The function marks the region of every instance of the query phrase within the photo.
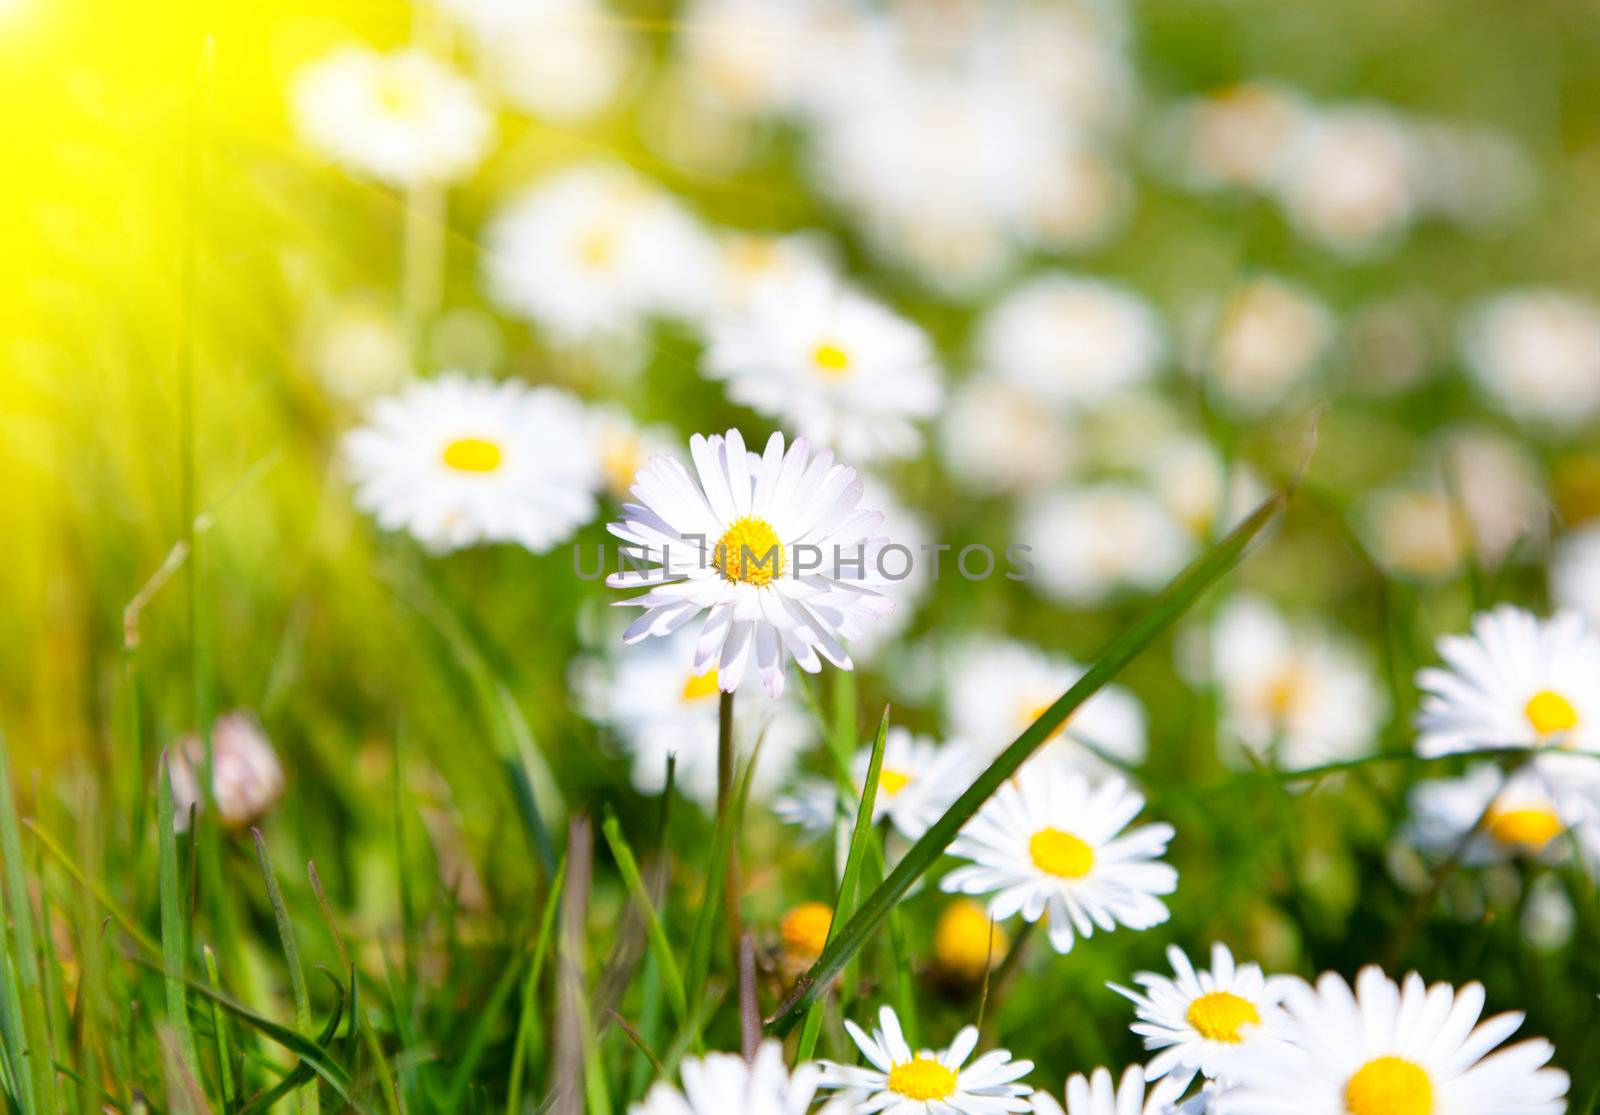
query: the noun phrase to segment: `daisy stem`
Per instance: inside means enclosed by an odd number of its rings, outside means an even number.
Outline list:
[[[733,826],[735,819],[729,813],[734,790],[735,759],[733,724],[734,694],[730,692],[721,692],[719,704],[718,740],[718,813],[726,825]],[[724,897],[733,962],[737,970],[743,931],[740,910],[740,879],[737,832],[733,830],[728,855]]]

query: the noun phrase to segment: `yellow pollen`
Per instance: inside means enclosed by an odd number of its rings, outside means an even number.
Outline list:
[[[1433,1087],[1427,1074],[1422,1068],[1408,1060],[1393,1056],[1382,1056],[1369,1061],[1350,1078],[1345,1089],[1345,1104],[1349,1115],[1431,1115],[1434,1106]]]
[[[1554,811],[1547,808],[1534,807],[1491,811],[1488,823],[1488,831],[1495,840],[1503,844],[1521,847],[1531,851],[1541,850],[1564,831],[1565,827]]]
[[[685,684],[682,693],[683,699],[688,700],[700,699],[717,694],[719,686],[717,670],[713,668],[705,673],[693,676]]]
[[[767,585],[783,571],[783,557],[781,544],[771,525],[762,519],[746,516],[734,522],[717,543],[714,554],[714,564],[729,582],[744,582],[759,586]]]
[[[832,910],[820,902],[807,902],[793,908],[783,918],[780,925],[780,933],[786,953],[799,958],[814,958],[820,955],[825,946],[832,919]]]
[[[1202,1037],[1215,1041],[1237,1043],[1243,1040],[1242,1028],[1247,1025],[1259,1025],[1261,1021],[1257,1008],[1248,1000],[1227,991],[1212,991],[1193,1000],[1186,1013],[1186,1019]]]
[[[884,767],[880,772],[879,786],[881,791],[890,797],[897,795],[912,781],[912,776],[908,773]]]
[[[595,270],[607,268],[613,261],[617,250],[619,237],[615,229],[609,226],[598,226],[588,231],[580,243],[580,253],[584,263]]]
[[[812,354],[813,362],[826,378],[841,378],[849,374],[851,369],[851,360],[847,351],[835,343],[827,342],[816,346]]]
[[[982,977],[985,970],[999,963],[1009,951],[1009,938],[1002,927],[994,926],[991,944],[991,919],[983,906],[969,899],[960,899],[947,906],[937,924],[934,945],[936,961],[942,970],[968,981],[975,982]]]
[[[1573,706],[1565,697],[1551,690],[1541,690],[1528,700],[1524,710],[1526,716],[1536,731],[1542,736],[1568,731],[1577,726],[1579,717]]]
[[[956,1073],[933,1059],[924,1057],[918,1057],[909,1062],[894,1066],[888,1077],[887,1086],[890,1091],[913,1100],[925,1101],[946,1099],[956,1091],[958,1080]]]
[[[1035,865],[1048,874],[1065,879],[1077,879],[1088,875],[1094,864],[1094,853],[1090,845],[1075,835],[1053,828],[1047,827],[1034,834],[1029,841],[1029,853]]]
[[[495,442],[475,437],[463,437],[450,442],[443,450],[442,457],[444,464],[453,469],[465,472],[492,473],[502,464],[502,450]]]

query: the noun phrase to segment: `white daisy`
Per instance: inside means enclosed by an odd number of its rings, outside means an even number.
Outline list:
[[[1559,858],[1567,849],[1560,837],[1584,820],[1589,812],[1588,803],[1572,791],[1558,792],[1560,770],[1554,780],[1534,764],[1508,777],[1492,763],[1480,763],[1458,778],[1423,781],[1413,788],[1408,798],[1413,819],[1406,835],[1421,850],[1438,855],[1454,855],[1468,833],[1474,833],[1459,854],[1462,861],[1474,865],[1504,861],[1520,855],[1550,859]],[[1481,831],[1473,832],[1482,820]]]
[[[871,1066],[857,1067],[823,1061],[822,1087],[843,1089],[858,1113],[884,1112],[889,1115],[993,1115],[1029,1111],[1030,1086],[1014,1083],[1033,1069],[1033,1062],[1012,1060],[1007,1050],[993,1050],[966,1064],[980,1038],[976,1027],[964,1027],[944,1051],[922,1050],[914,1053],[905,1040],[896,1012],[885,1005],[879,1012],[879,1026],[870,1036],[852,1021],[846,1020],[845,1027]]]
[[[1136,294],[1102,281],[1057,273],[1038,276],[1014,290],[987,312],[978,327],[978,354],[980,364],[1053,405],[1091,405],[1113,394],[1150,379],[1160,367],[1165,349],[1160,323],[1148,305]]]
[[[1038,497],[1021,508],[1017,532],[1018,542],[1032,548],[1028,556],[1035,568],[1034,583],[1047,596],[1076,605],[1094,605],[1122,591],[1151,591],[1161,587],[1179,571],[1192,553],[1195,539],[1169,513],[1158,498],[1142,488],[1118,481],[1106,481]]]
[[[622,84],[634,59],[630,33],[613,17],[605,4],[590,0],[442,0],[442,6],[456,14],[467,26],[479,65],[488,84],[512,105],[540,117],[564,123],[587,119],[605,108]]]
[[[1038,489],[1067,476],[1075,460],[1075,435],[1059,413],[1039,405],[1036,399],[1013,383],[991,372],[972,377],[955,390],[940,426],[943,455],[957,482],[984,493]]]
[[[619,604],[646,610],[623,636],[628,643],[668,634],[708,611],[696,643],[695,671],[717,669],[720,689],[734,692],[752,661],[770,694],[781,695],[787,656],[811,673],[821,670],[819,654],[843,670],[853,666],[843,644],[894,606],[889,598],[866,585],[865,550],[875,543],[880,514],[857,508],[864,487],[852,468],[834,464],[830,450],[812,456],[806,440],[797,438],[785,453],[783,435],[774,433],[760,458],[747,451],[741,433],[731,429],[726,435],[692,436],[690,449],[697,476],[672,457],[654,457],[639,474],[632,489],[638,503],[624,504],[624,519],[608,527],[651,569],[612,574],[607,583],[616,588],[647,587],[647,592]]]
[[[338,398],[361,403],[398,387],[411,372],[412,358],[403,329],[393,313],[375,296],[354,294],[317,308],[306,323],[301,344],[306,364],[316,372],[319,382]]]
[[[1419,152],[1405,123],[1392,112],[1373,107],[1347,107],[1321,113],[1302,132],[1285,162],[1286,171],[1277,188],[1291,221],[1304,236],[1346,255],[1361,255],[1390,242],[1407,228],[1421,202]]]
[[[1295,94],[1270,84],[1248,81],[1181,106],[1175,123],[1182,154],[1182,173],[1192,185],[1201,188],[1231,187],[1265,190],[1277,181],[1306,117],[1306,108]]]
[[[1204,1115],[1209,1110],[1210,1094],[1206,1092],[1180,1104],[1177,1099],[1183,1089],[1174,1087],[1171,1079],[1162,1080],[1146,1092],[1147,1077],[1142,1066],[1134,1065],[1126,1069],[1120,1081],[1115,1086],[1109,1069],[1099,1067],[1090,1075],[1075,1074],[1067,1079],[1065,1091],[1065,1109],[1051,1096],[1041,1091],[1032,1094],[1033,1110],[1041,1115]]]
[[[1255,963],[1237,965],[1227,946],[1217,942],[1212,946],[1211,968],[1196,970],[1182,950],[1171,945],[1166,952],[1176,979],[1144,971],[1132,977],[1143,993],[1113,984],[1109,985],[1134,1003],[1138,1020],[1131,1029],[1143,1037],[1145,1049],[1156,1054],[1145,1070],[1148,1081],[1166,1077],[1178,1095],[1186,1091],[1197,1073],[1208,1079],[1225,1079],[1227,1066],[1247,1045],[1282,1040],[1289,1024],[1281,1006],[1289,981],[1266,977]]]
[[[1019,913],[1032,923],[1047,915],[1049,939],[1058,952],[1070,952],[1077,937],[1090,937],[1096,927],[1108,932],[1120,924],[1139,931],[1167,921],[1170,912],[1157,896],[1173,893],[1177,885],[1177,871],[1159,860],[1175,831],[1169,824],[1149,824],[1119,835],[1144,806],[1144,797],[1128,789],[1120,778],[1110,778],[1095,788],[1086,778],[1056,763],[1032,764],[1024,777],[1005,782],[951,845],[950,855],[974,861],[951,871],[940,884],[947,893],[992,894],[989,913],[998,921]]]
[[[704,368],[706,375],[727,382],[729,397],[798,430],[799,434],[854,459],[910,456],[921,448],[921,436],[913,423],[936,412],[944,393],[929,341],[920,329],[821,271],[806,268],[788,280],[765,284],[753,294],[746,310],[718,318],[711,326]]]
[[[1338,974],[1326,973],[1316,983],[1290,986],[1285,1003],[1294,1027],[1294,1046],[1253,1047],[1232,1068],[1236,1085],[1216,1101],[1220,1115],[1560,1115],[1566,1110],[1567,1074],[1547,1065],[1555,1049],[1539,1038],[1496,1050],[1521,1024],[1522,1013],[1502,1014],[1478,1023],[1486,999],[1482,985],[1473,982],[1458,991],[1444,982],[1428,986],[1413,972],[1399,986],[1374,965],[1360,971],[1354,992]]]
[[[1503,747],[1550,747],[1573,751],[1600,752],[1600,689],[1594,682],[1600,675],[1600,637],[1576,613],[1562,612],[1547,621],[1507,604],[1475,616],[1471,635],[1447,635],[1437,645],[1445,666],[1421,669],[1416,680],[1424,695],[1419,720],[1418,753],[1425,757]]]
[[[670,427],[660,424],[640,425],[623,408],[613,405],[600,405],[590,407],[590,435],[594,440],[605,488],[612,497],[625,500],[639,470],[653,456],[675,454],[682,440]]]
[[[1311,373],[1326,353],[1334,336],[1334,320],[1326,307],[1306,290],[1283,280],[1264,276],[1247,282],[1229,295],[1219,310],[1197,317],[1197,366],[1208,371],[1212,384],[1224,402],[1245,413],[1263,412],[1283,402]]]
[[[910,841],[920,838],[974,780],[983,767],[978,755],[958,739],[941,744],[927,736],[916,736],[898,724],[889,728],[873,814],[874,824],[887,817],[894,829]],[[780,817],[814,832],[831,831],[839,814],[838,789],[833,779],[806,779],[794,794],[776,801],[774,807]],[[850,768],[855,802],[859,801],[870,766],[871,746],[860,749]],[[854,807],[844,821],[853,827]]]
[[[276,804],[285,791],[285,776],[282,764],[260,723],[249,712],[235,711],[219,716],[212,727],[212,793],[223,825],[235,830],[259,821]],[[169,778],[172,791],[175,830],[187,833],[192,814],[204,809],[206,798],[200,791],[206,746],[196,734],[182,738],[169,754]]]
[[[567,538],[595,514],[600,468],[586,429],[586,415],[577,399],[558,389],[476,378],[453,372],[413,384],[398,394],[375,402],[366,425],[346,436],[344,450],[357,486],[356,502],[386,530],[406,530],[431,549],[445,551],[487,542],[513,541],[541,553]]]
[[[712,1053],[702,1058],[686,1058],[681,1064],[682,1091],[666,1082],[657,1082],[642,1102],[629,1107],[630,1115],[767,1115],[808,1115],[822,1078],[822,1068],[813,1062],[797,1066],[792,1074],[787,1069],[780,1044],[771,1040],[762,1044],[752,1062],[736,1054]],[[816,1115],[847,1115],[848,1107],[836,1099],[817,1111]]]
[[[626,168],[611,163],[571,167],[546,178],[512,200],[489,224],[484,266],[491,296],[509,311],[530,320],[562,344],[579,344],[625,335],[657,316],[691,316],[702,311],[716,271],[714,244],[692,216],[672,197]]]
[[[1563,536],[1557,541],[1551,563],[1550,586],[1553,601],[1557,606],[1580,613],[1593,625],[1600,626],[1600,524],[1590,524]]]
[[[1502,293],[1474,307],[1462,328],[1462,344],[1468,368],[1480,387],[1513,417],[1569,429],[1591,420],[1600,410],[1600,306],[1587,297],[1557,290],[1533,289]]]
[[[493,121],[469,82],[420,50],[406,49],[387,54],[362,46],[349,46],[303,68],[294,78],[291,92],[295,125],[307,144],[351,171],[400,187],[459,180],[470,174],[486,153],[493,135]]]
[[[718,677],[715,671],[698,672],[693,668],[694,634],[685,630],[663,639],[620,649],[605,662],[583,663],[572,678],[588,716],[611,727],[621,748],[631,757],[633,785],[643,794],[662,792],[668,755],[676,755],[675,783],[685,797],[708,809],[715,803],[718,790]],[[749,784],[753,800],[765,800],[791,777],[800,755],[817,739],[812,720],[793,700],[768,698],[752,673],[740,688],[740,699],[734,703],[734,752],[741,763],[759,749],[758,764]]]
[[[1290,623],[1270,604],[1257,596],[1241,595],[1230,599],[1217,617],[1213,634],[1212,668],[1221,691],[1225,746],[1241,745],[1256,756],[1292,769],[1357,757],[1371,750],[1386,704],[1369,661],[1352,643],[1324,627]]]
[[[993,638],[967,640],[947,656],[943,672],[946,710],[955,737],[970,741],[985,758],[997,755],[1084,675],[1085,668],[1063,656],[1047,654],[1029,645]],[[1096,751],[1128,765],[1143,762],[1147,746],[1145,713],[1135,696],[1117,685],[1107,685],[1087,700],[1037,755],[1095,775],[1111,773]]]
[[[715,296],[710,311],[712,321],[719,315],[747,313],[760,292],[769,288],[784,288],[804,274],[832,275],[834,271],[827,243],[807,234],[781,235],[746,232],[729,232],[721,235],[717,243],[718,267]]]

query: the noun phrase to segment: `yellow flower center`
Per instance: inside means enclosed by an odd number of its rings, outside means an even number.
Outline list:
[[[492,441],[475,437],[463,437],[450,442],[443,450],[442,457],[444,464],[453,469],[465,472],[490,473],[495,471],[501,466],[503,455],[500,446]]]
[[[1187,1022],[1203,1037],[1215,1041],[1234,1043],[1242,1041],[1242,1028],[1246,1025],[1260,1025],[1261,1019],[1255,1005],[1242,997],[1226,991],[1214,991],[1194,999],[1186,1013]]]
[[[1345,1090],[1345,1102],[1349,1115],[1431,1115],[1433,1108],[1433,1088],[1427,1073],[1416,1064],[1396,1056],[1382,1056],[1368,1062],[1350,1078]]]
[[[1568,731],[1577,726],[1579,717],[1573,706],[1565,697],[1551,690],[1541,690],[1529,699],[1525,707],[1525,715],[1536,731],[1542,736]]]
[[[705,673],[690,677],[684,686],[682,694],[684,700],[695,700],[717,694],[719,686],[717,669],[713,668]]]
[[[389,116],[407,117],[415,115],[423,103],[418,84],[408,73],[392,72],[380,76],[376,90],[376,100],[381,111]]]
[[[761,586],[769,583],[783,571],[783,557],[781,544],[771,525],[762,519],[746,516],[734,522],[717,543],[713,562],[729,582],[743,582]]]
[[[825,947],[832,919],[832,910],[826,905],[816,902],[806,902],[792,909],[784,917],[780,925],[780,933],[786,952],[798,957],[809,958],[819,956]]]
[[[1029,851],[1034,864],[1045,873],[1064,879],[1079,879],[1089,874],[1094,864],[1094,852],[1090,845],[1075,835],[1050,827],[1037,831],[1029,840]]]
[[[617,252],[619,237],[617,230],[609,225],[600,225],[589,230],[580,241],[579,249],[582,260],[588,267],[598,270],[606,268],[611,265]]]
[[[1488,822],[1488,831],[1495,840],[1503,844],[1525,848],[1531,851],[1541,850],[1564,831],[1565,827],[1555,812],[1548,808],[1528,807],[1503,810],[1492,810]]]
[[[941,969],[970,981],[979,980],[986,968],[1000,962],[1009,950],[1009,937],[1001,927],[992,925],[990,917],[983,906],[969,899],[960,899],[948,905],[937,923],[934,945],[936,961]]]
[[[908,773],[889,768],[884,768],[880,770],[879,788],[887,796],[892,797],[901,792],[912,780],[912,776]]]
[[[639,467],[641,448],[638,438],[630,433],[614,436],[602,444],[600,455],[600,466],[608,488],[614,492],[621,493],[627,492],[634,482]]]
[[[742,237],[731,246],[729,253],[729,259],[734,270],[744,275],[758,275],[773,268],[778,259],[776,244],[772,239],[764,237]]]
[[[1274,720],[1281,723],[1287,720],[1301,703],[1307,687],[1305,672],[1297,665],[1289,665],[1280,670],[1269,684],[1266,694],[1267,711]]]
[[[956,1073],[933,1059],[919,1056],[911,1061],[893,1067],[888,1077],[887,1086],[890,1091],[913,1100],[925,1101],[946,1099],[956,1091],[958,1080]]]
[[[830,342],[818,344],[812,354],[813,362],[825,378],[837,379],[848,375],[851,370],[851,360],[847,351],[837,344]]]

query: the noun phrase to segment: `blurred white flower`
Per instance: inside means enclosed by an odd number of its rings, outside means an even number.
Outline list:
[[[514,107],[555,122],[584,121],[606,107],[613,99],[634,61],[631,32],[605,4],[596,0],[441,0],[442,6],[462,20],[471,34],[471,41],[486,81]]]
[[[1205,1115],[1209,1109],[1210,1093],[1202,1093],[1187,1101],[1178,1102],[1181,1090],[1174,1087],[1169,1080],[1161,1080],[1146,1092],[1147,1078],[1143,1066],[1131,1065],[1114,1086],[1111,1071],[1103,1067],[1095,1069],[1092,1075],[1074,1074],[1067,1079],[1065,1091],[1065,1109],[1051,1096],[1043,1092],[1035,1092],[1032,1098],[1035,1112],[1041,1115]]]
[[[342,400],[360,402],[397,387],[411,370],[411,357],[407,342],[396,317],[374,298],[355,296],[343,298],[312,315],[306,326],[303,342],[304,355],[323,386]]]
[[[1426,171],[1420,181],[1427,209],[1469,228],[1498,228],[1525,212],[1536,194],[1537,174],[1526,153],[1505,135],[1486,128],[1419,121],[1414,124],[1414,139],[1419,147],[1418,161]]]
[[[601,662],[584,662],[571,679],[588,717],[609,727],[631,761],[633,786],[642,793],[657,794],[664,790],[667,756],[676,755],[675,783],[686,798],[710,810],[718,794],[718,752],[719,680],[715,669],[697,673],[694,667],[695,637],[685,629],[669,637],[619,649]],[[753,800],[766,800],[791,777],[800,754],[815,741],[816,732],[806,711],[789,698],[771,699],[763,692],[759,679],[751,672],[741,686],[735,706],[734,739],[736,759],[742,764],[760,749],[749,789]]]
[[[432,550],[446,551],[482,543],[515,542],[539,554],[566,539],[594,515],[601,471],[582,404],[564,391],[447,372],[433,379],[415,382],[398,394],[378,400],[370,409],[366,424],[345,437],[343,449],[357,488],[355,501],[386,530],[406,530]]]
[[[1265,489],[1257,476],[1245,465],[1236,461],[1229,468],[1214,445],[1197,435],[1174,433],[1155,439],[1148,449],[1143,468],[1152,492],[1164,504],[1169,514],[1197,540],[1205,540],[1238,524],[1265,496]]]
[[[643,1101],[629,1108],[629,1115],[777,1115],[807,1115],[813,1105],[823,1069],[813,1062],[800,1065],[790,1074],[779,1042],[764,1042],[751,1062],[736,1054],[712,1053],[702,1058],[688,1057],[681,1064],[682,1091],[665,1081],[655,1084]],[[821,1107],[815,1115],[847,1115],[849,1108],[837,1099]]]
[[[1592,626],[1600,627],[1600,524],[1589,524],[1558,539],[1552,559],[1550,583],[1553,602],[1559,607],[1584,615]]]
[[[1231,187],[1265,191],[1279,179],[1291,149],[1307,116],[1307,108],[1296,95],[1271,83],[1247,81],[1180,105],[1173,123],[1181,160],[1181,175],[1198,188]]]
[[[973,748],[957,739],[941,743],[897,725],[888,730],[872,822],[876,823],[887,817],[894,829],[909,841],[919,839],[968,787],[984,767]],[[774,801],[774,811],[783,819],[813,833],[833,832],[839,812],[839,789],[834,779],[808,778],[801,781],[793,793]],[[854,802],[858,804],[869,771],[872,747],[860,748],[851,765]],[[854,826],[855,805],[843,817],[847,825]]]
[[[1099,603],[1122,591],[1151,591],[1164,585],[1183,565],[1194,549],[1194,540],[1184,526],[1174,519],[1159,499],[1141,487],[1115,480],[1043,495],[1024,505],[1019,512],[1017,540],[1032,549],[1028,556],[1035,569],[1033,581],[1043,594],[1070,603],[1086,606]]]
[[[1543,952],[1553,952],[1563,948],[1573,939],[1576,915],[1571,898],[1559,878],[1549,875],[1542,875],[1530,881],[1528,895],[1523,907],[1520,927],[1524,937],[1533,948]]]
[[[864,550],[877,542],[881,514],[858,508],[864,486],[852,468],[834,464],[831,450],[813,455],[802,437],[785,450],[783,434],[774,433],[760,456],[748,451],[737,429],[723,435],[690,437],[690,452],[697,476],[674,457],[654,457],[637,476],[632,492],[639,502],[623,505],[624,519],[608,526],[650,568],[613,573],[606,582],[614,588],[644,588],[648,591],[618,604],[645,609],[623,636],[627,643],[670,634],[707,612],[696,642],[694,669],[701,673],[716,669],[721,690],[735,692],[752,662],[771,696],[782,695],[786,660],[791,657],[807,672],[819,672],[822,657],[844,670],[854,665],[843,644],[894,607],[890,599],[866,584]]]
[[[954,736],[971,742],[986,758],[998,754],[1081,678],[1086,669],[1064,657],[1049,655],[1025,644],[994,638],[976,638],[956,646],[944,663],[946,713]],[[1122,763],[1134,765],[1143,762],[1147,747],[1145,714],[1137,699],[1120,686],[1107,685],[1090,697],[1035,757],[1097,775],[1110,774],[1110,767],[1083,743]]]
[[[1159,320],[1144,300],[1132,292],[1098,280],[1055,273],[1037,276],[1012,291],[987,312],[978,327],[978,364],[1053,405],[1090,405],[1152,378],[1158,371],[1166,351]]]
[[[1036,489],[1060,480],[1071,470],[1075,455],[1075,436],[1060,415],[1042,406],[1028,393],[991,372],[973,377],[956,389],[945,409],[940,438],[945,460],[959,484],[983,492],[1005,492]]]
[[[691,80],[723,106],[748,115],[790,112],[804,106],[820,78],[817,67],[826,65],[831,51],[853,38],[865,25],[847,7],[822,0],[694,0],[681,15],[681,30],[677,40],[684,66]]]
[[[1033,923],[1044,917],[1050,942],[1059,953],[1070,952],[1076,939],[1123,925],[1139,931],[1168,921],[1169,911],[1159,897],[1177,889],[1177,871],[1159,860],[1175,832],[1171,825],[1157,823],[1123,831],[1144,806],[1144,798],[1113,777],[1095,787],[1082,775],[1057,764],[1043,764],[1001,786],[948,849],[950,856],[971,861],[950,871],[940,883],[944,891],[972,895],[993,894],[988,911],[997,922],[1017,914]]]
[[[867,583],[894,602],[894,609],[875,624],[862,631],[851,643],[851,653],[863,661],[870,661],[885,653],[903,636],[915,617],[917,608],[933,585],[932,561],[924,546],[932,543],[931,531],[921,516],[906,508],[887,485],[871,476],[863,476],[864,488],[863,503],[880,511],[884,515],[880,532],[887,542],[869,549],[871,556],[867,572]]]
[[[1393,242],[1409,225],[1419,205],[1419,154],[1406,125],[1398,116],[1375,106],[1334,108],[1320,113],[1302,130],[1287,157],[1278,189],[1291,222],[1308,238],[1344,254],[1359,255]]]
[[[913,422],[933,416],[943,398],[941,377],[928,339],[918,327],[824,273],[807,269],[786,281],[771,282],[754,293],[746,310],[719,317],[712,323],[704,366],[705,374],[728,383],[729,398],[777,419],[803,436],[855,460],[909,456],[920,450],[923,438]]]
[[[560,170],[512,199],[489,223],[483,270],[492,297],[508,311],[534,322],[560,344],[578,344],[635,332],[655,316],[693,316],[703,310],[717,274],[715,245],[698,223],[672,196],[618,164],[589,164]]]
[[[277,803],[285,789],[284,771],[274,748],[258,721],[248,712],[236,711],[219,716],[212,726],[212,787],[222,825],[232,830],[256,823]],[[197,735],[189,735],[180,740],[168,755],[168,769],[174,809],[174,826],[179,833],[188,831],[191,817],[206,807],[201,785],[205,761],[205,745]]]
[[[303,68],[294,77],[291,93],[294,122],[305,143],[350,171],[399,187],[451,182],[468,176],[485,156],[493,137],[494,121],[470,83],[424,52],[408,48],[387,54],[362,46],[349,46]]]
[[[1464,357],[1479,386],[1514,418],[1544,423],[1559,429],[1572,429],[1592,419],[1600,409],[1600,306],[1585,296],[1554,290],[1531,289],[1503,293],[1478,304],[1466,317],[1462,335]]]
[[[1210,374],[1212,385],[1223,401],[1249,414],[1264,411],[1284,401],[1311,373],[1326,352],[1334,336],[1334,320],[1327,308],[1306,290],[1280,279],[1264,276],[1246,282],[1229,295],[1219,310],[1205,316],[1195,341],[1197,366]]]
[[[1430,580],[1443,579],[1457,571],[1463,555],[1465,527],[1447,493],[1435,487],[1408,484],[1374,491],[1361,502],[1360,515],[1363,532],[1376,560],[1390,573]]]
[[[892,1112],[896,1115],[997,1115],[1031,1110],[1027,1097],[1032,1088],[1014,1082],[1032,1070],[1033,1062],[1012,1060],[1007,1050],[993,1050],[967,1064],[978,1043],[978,1030],[970,1025],[962,1029],[947,1049],[913,1051],[907,1043],[895,1011],[886,1005],[879,1012],[879,1027],[870,1036],[852,1021],[846,1019],[845,1027],[870,1066],[856,1067],[824,1061],[822,1087],[843,1089],[855,1112]]]
[[[590,436],[594,442],[605,490],[618,501],[627,499],[637,474],[650,458],[660,455],[676,455],[683,439],[665,424],[640,425],[626,410],[616,405],[596,405],[589,408]]]
[[[1586,806],[1571,789],[1563,791],[1535,763],[1508,777],[1492,763],[1479,763],[1461,777],[1427,780],[1414,787],[1408,797],[1412,819],[1406,835],[1420,850],[1441,857],[1455,854],[1465,840],[1459,859],[1473,865],[1501,862],[1520,855],[1552,860],[1561,858],[1568,850],[1560,837],[1584,818]],[[1481,819],[1482,828],[1474,832]]]
[[[718,275],[715,295],[708,312],[712,320],[718,315],[748,311],[758,294],[769,288],[781,288],[800,280],[800,276],[812,274],[830,275],[835,272],[824,242],[807,234],[783,235],[739,231],[723,233],[718,242]]]
[[[1260,598],[1240,595],[1230,599],[1218,615],[1213,632],[1212,668],[1221,691],[1225,756],[1229,747],[1242,746],[1257,756],[1287,768],[1300,768],[1357,757],[1371,751],[1386,705],[1367,657],[1331,630],[1308,624],[1291,625],[1275,608]]]

